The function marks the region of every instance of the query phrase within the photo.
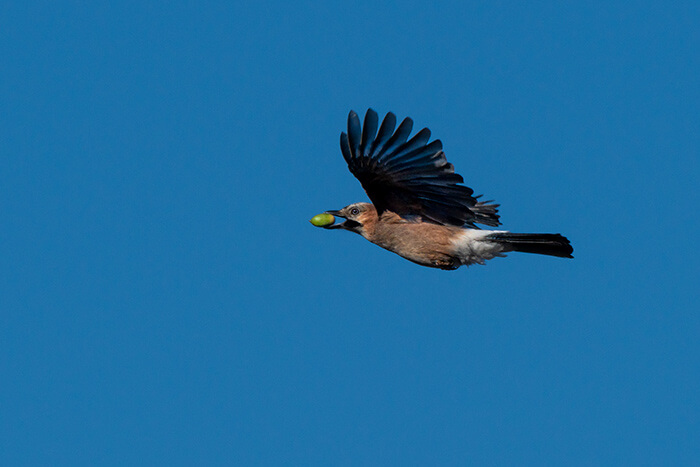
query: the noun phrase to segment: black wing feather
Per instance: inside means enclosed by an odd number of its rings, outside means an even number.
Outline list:
[[[378,121],[377,113],[371,109],[369,109],[366,114],[363,127],[362,128],[362,132],[360,148],[360,154],[365,157],[369,156],[371,147],[373,143],[377,131]]]
[[[398,155],[387,162],[387,166],[398,172],[408,167],[413,168],[420,166],[424,166],[436,163],[434,162],[441,158],[444,160],[444,154],[442,151],[442,144],[440,140],[436,140],[419,148],[400,156]]]
[[[395,149],[402,144],[405,143],[412,130],[413,122],[411,118],[405,118],[401,123],[394,133],[389,139],[380,152],[376,156],[378,160],[380,160],[392,154]],[[351,114],[355,112],[351,112]]]
[[[477,223],[493,226],[499,225],[497,205],[477,201],[472,189],[463,185],[463,178],[454,172],[454,167],[445,158],[440,140],[429,141],[431,134],[426,127],[409,139],[413,126],[413,119],[405,118],[396,130],[396,116],[389,112],[379,126],[377,113],[369,108],[362,126],[357,114],[352,110],[348,117],[348,134],[342,133],[340,140],[341,150],[351,172],[360,182],[380,214],[387,210],[408,218],[418,216],[427,221],[442,225],[471,226]]]
[[[393,133],[396,126],[396,118],[393,113],[389,112],[385,117],[381,125],[375,140],[369,153],[375,154],[379,154]]]
[[[362,157],[358,150],[361,139],[361,127],[359,119],[356,113],[351,112],[348,118],[348,138],[349,146],[351,153],[353,157]]]

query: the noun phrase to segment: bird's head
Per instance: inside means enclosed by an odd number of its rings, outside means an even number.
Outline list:
[[[324,226],[324,228],[331,229],[342,229],[354,232],[364,236],[366,227],[377,220],[377,212],[374,206],[369,203],[355,203],[338,210],[330,210],[325,213],[345,219],[343,222]]]

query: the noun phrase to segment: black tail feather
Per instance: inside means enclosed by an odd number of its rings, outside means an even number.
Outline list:
[[[488,236],[486,239],[506,245],[513,251],[540,254],[568,258],[572,258],[573,248],[567,238],[559,234],[529,234],[507,233],[496,233]]]

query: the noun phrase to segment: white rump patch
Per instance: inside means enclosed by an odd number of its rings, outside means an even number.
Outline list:
[[[455,250],[455,255],[459,258],[463,265],[482,264],[486,261],[498,256],[505,256],[503,252],[506,246],[496,242],[485,240],[486,236],[496,233],[507,233],[507,231],[464,229],[464,231],[456,236],[452,241]]]

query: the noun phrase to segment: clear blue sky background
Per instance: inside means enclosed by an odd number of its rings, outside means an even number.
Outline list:
[[[700,331],[697,180],[700,175],[700,8],[697,2],[480,2],[188,2],[5,2],[0,8],[0,462],[4,465],[697,465],[700,461]],[[519,254],[451,272],[421,268],[346,232],[323,231],[307,223],[313,214],[367,199],[341,158],[337,140],[351,108],[363,113],[369,107],[415,118],[417,129],[428,125],[470,187],[501,203],[503,227],[519,232],[563,232],[575,244],[575,260]]]

